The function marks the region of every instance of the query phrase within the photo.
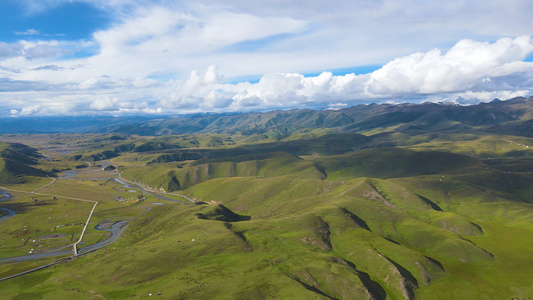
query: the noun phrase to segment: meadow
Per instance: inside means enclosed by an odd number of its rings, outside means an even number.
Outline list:
[[[98,202],[89,223],[80,248],[105,240],[110,233],[94,228],[100,224],[126,220],[129,224],[121,237],[111,245],[38,271],[0,282],[0,290],[4,299],[98,299],[146,298],[150,295],[171,299],[528,299],[533,293],[530,277],[533,272],[533,139],[525,136],[479,132],[473,130],[449,131],[396,130],[386,125],[359,133],[319,129],[302,130],[289,135],[203,133],[157,136],[114,134],[13,135],[1,137],[3,149],[24,150],[25,155],[41,153],[30,160],[19,154],[17,161],[4,156],[2,164],[25,165],[18,169],[2,168],[2,185],[13,197],[0,205],[14,210],[17,214],[0,222],[0,259],[27,254],[31,251],[43,253],[71,247],[80,235],[94,202]],[[61,259],[57,256],[15,263],[0,262],[0,278]],[[115,180],[119,178],[139,186],[127,186]],[[16,141],[33,148],[12,147]]]

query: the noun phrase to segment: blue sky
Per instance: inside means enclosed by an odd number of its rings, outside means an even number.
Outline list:
[[[0,2],[0,98],[0,116],[67,115],[90,115],[173,114],[207,112],[231,112],[302,107],[343,107],[370,102],[445,101],[471,104],[496,98],[505,99],[533,94],[533,46],[529,12],[533,11],[533,2],[526,0],[402,0],[331,0],[256,1],[232,0],[172,1],[166,0],[5,0]]]
[[[29,8],[19,1],[11,1],[9,0],[0,2],[0,35],[3,42],[15,42],[21,39],[22,36],[30,40],[41,40],[39,39],[51,40],[60,38],[70,40],[91,39],[94,32],[98,30],[104,29],[112,23],[113,19],[111,15],[104,10],[99,9],[88,3],[80,2],[67,3],[46,7],[43,10],[33,11],[27,9]]]

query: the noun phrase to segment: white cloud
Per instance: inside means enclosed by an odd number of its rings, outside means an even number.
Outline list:
[[[11,115],[14,116],[27,116],[34,115],[41,110],[42,107],[39,105],[30,105],[32,106],[27,106],[23,107],[20,111],[15,110],[11,110]]]
[[[14,69],[41,63],[43,59],[50,60],[55,60],[63,55],[73,53],[73,48],[76,48],[80,45],[87,45],[87,43],[73,42],[62,42],[54,40],[48,41],[39,41],[35,42],[31,41],[22,40],[14,43],[10,43],[0,42],[0,66]],[[58,65],[62,63],[56,60],[53,64]],[[35,65],[33,68],[27,68],[32,69],[39,67]]]
[[[526,96],[533,91],[533,63],[523,61],[533,50],[530,37],[518,37],[513,39],[505,38],[492,43],[463,40],[446,52],[438,49],[413,54],[395,59],[372,73],[361,75],[349,74],[336,76],[329,72],[324,72],[316,76],[307,76],[297,73],[267,73],[257,82],[222,83],[223,77],[214,65],[208,67],[205,73],[192,71],[187,80],[170,80],[163,84],[151,79],[136,78],[129,80],[113,80],[107,76],[89,79],[77,85],[58,86],[61,90],[53,89],[41,91],[37,106],[10,107],[23,115],[35,114],[40,115],[62,112],[80,114],[91,112],[118,114],[151,113],[189,113],[209,111],[244,111],[312,106],[335,108],[373,101],[405,102],[411,99],[452,102],[463,104],[471,104],[496,98],[505,99],[517,96]],[[25,85],[31,89],[30,82],[16,82],[20,86],[17,90],[23,90]],[[52,101],[56,106],[51,108],[44,105]],[[39,91],[39,87],[34,85],[33,90]],[[60,110],[60,103],[66,104]]]
[[[250,2],[238,0],[208,0],[189,2],[149,1],[113,1],[85,0],[89,3],[106,10],[116,18],[111,27],[94,33],[92,44],[83,44],[83,40],[76,46],[61,43],[56,50],[42,46],[31,51],[40,58],[50,58],[70,52],[84,52],[88,49],[99,52],[81,61],[87,66],[81,71],[62,76],[58,73],[51,78],[46,74],[46,80],[59,80],[72,79],[80,82],[103,75],[133,79],[157,73],[174,74],[174,78],[185,79],[191,69],[204,69],[213,64],[219,66],[228,78],[279,72],[312,72],[363,65],[380,65],[397,57],[438,46],[449,47],[460,37],[479,38],[479,28],[493,27],[492,31],[485,34],[491,39],[498,35],[514,36],[533,33],[525,29],[529,23],[528,7],[533,10],[533,2],[520,0],[501,1],[487,0],[483,5],[463,0],[443,1],[408,0],[400,2],[391,0],[375,1],[334,0],[329,2],[300,0],[283,3],[276,1]],[[23,4],[31,11],[40,12],[56,7],[71,0],[24,0]]]
[[[456,0],[357,1],[341,0],[326,1],[313,0],[277,1],[209,0],[191,1],[97,0],[81,0],[103,9],[115,18],[109,27],[94,33],[91,40],[70,41],[58,35],[57,40],[28,41],[20,34],[21,41],[7,43],[0,41],[0,91],[3,102],[0,109],[36,114],[100,112],[105,113],[161,113],[252,110],[306,106],[339,107],[338,103],[350,105],[361,102],[428,98],[469,101],[482,101],[495,95],[516,95],[533,91],[533,64],[522,60],[532,53],[530,18],[533,2],[525,0],[488,0],[483,2]],[[71,0],[21,0],[30,14],[44,13]],[[337,76],[328,70],[367,65],[383,65],[380,69],[370,74],[349,74]],[[253,78],[260,78],[256,83],[242,82],[232,83],[233,78]],[[305,76],[301,74],[318,72],[318,76]],[[37,29],[24,32],[38,34]],[[192,70],[207,70],[204,74]]]
[[[404,57],[398,58],[388,63],[378,70],[373,72],[366,86],[368,92],[374,95],[391,96],[405,94],[429,94],[453,92],[458,92],[474,88],[479,85],[491,82],[490,78],[506,76],[518,72],[527,72],[533,71],[532,64],[523,62],[527,55],[533,52],[530,36],[523,36],[514,39],[506,38],[501,39],[494,43],[480,42],[469,40],[461,40],[443,56],[440,49],[434,49],[425,53],[420,52]]]
[[[94,78],[91,78],[79,84],[79,88],[85,90],[89,89],[93,87],[98,83],[98,79]]]
[[[157,85],[157,81],[147,78],[136,78],[132,83],[135,88],[144,88],[152,86]]]
[[[26,31],[20,32],[15,32],[16,35],[38,35],[41,33],[37,30],[33,29],[27,29]]]
[[[117,98],[113,98],[105,97],[106,98],[101,98],[96,100],[89,105],[90,109],[100,111],[110,111],[117,110],[118,107],[117,104],[118,101]]]
[[[25,53],[27,58],[30,59],[39,59],[43,58],[54,57],[60,54],[60,50],[56,47],[48,44],[42,44],[29,48],[25,49]]]
[[[478,42],[470,40],[462,40],[444,54],[440,48],[395,59],[373,73],[364,75],[349,74],[335,77],[331,72],[326,72],[314,77],[309,77],[296,73],[273,73],[262,76],[258,83],[222,84],[205,79],[214,76],[212,66],[203,78],[196,70],[192,73],[189,80],[183,84],[178,84],[161,103],[165,108],[189,110],[210,108],[231,111],[267,108],[285,108],[306,105],[310,103],[326,103],[330,106],[337,106],[338,101],[347,101],[353,104],[360,100],[367,101],[391,98],[407,99],[412,98],[421,98],[428,95],[443,95],[435,99],[453,101],[460,98],[475,101],[489,101],[497,96],[504,99],[533,92],[532,84],[527,85],[527,89],[521,88],[524,82],[532,83],[530,78],[533,73],[533,63],[523,62],[524,58],[533,52],[533,48],[530,37],[523,36],[514,39],[504,38],[494,43]],[[217,101],[221,105],[212,105]]]
[[[17,43],[18,44],[11,44],[3,42],[0,42],[0,60],[19,56],[21,55],[23,50],[23,46]]]

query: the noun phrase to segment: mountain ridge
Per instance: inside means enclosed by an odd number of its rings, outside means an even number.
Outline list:
[[[112,125],[101,129],[99,133],[114,133],[148,135],[158,135],[200,133],[233,134],[251,135],[256,134],[266,134],[270,136],[281,136],[312,129],[325,128],[331,129],[337,132],[363,132],[381,128],[389,131],[386,127],[400,126],[399,131],[410,130],[480,129],[483,131],[500,130],[524,136],[531,136],[531,127],[522,125],[533,117],[533,97],[525,98],[519,97],[504,101],[485,103],[469,106],[462,106],[454,104],[427,103],[415,104],[410,103],[398,104],[381,104],[359,105],[339,110],[323,110],[297,109],[282,111],[272,111],[261,113],[254,112],[231,115],[214,115],[180,118],[158,119],[126,125]]]
[[[481,129],[485,131],[525,136],[532,136],[532,124],[526,122],[533,119],[533,97],[518,97],[503,101],[494,101],[467,106],[450,103],[440,103],[426,102],[418,104],[412,103],[390,104],[362,104],[337,110],[328,110],[297,109],[260,112],[232,113],[213,113],[186,115],[152,115],[126,116],[36,117],[0,118],[0,134],[71,133],[110,133],[133,134],[145,136],[154,136],[197,133],[236,134],[246,135],[263,134],[270,136],[285,136],[293,133],[320,128],[330,129],[336,132],[356,132],[369,131],[377,129],[385,131],[396,130],[395,126],[401,126],[397,130],[467,129]]]

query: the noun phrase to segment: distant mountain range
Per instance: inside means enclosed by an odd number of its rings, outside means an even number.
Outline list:
[[[143,116],[132,117],[88,116],[73,117],[69,116],[48,116],[46,117],[8,117],[0,118],[0,134],[32,134],[55,133],[87,133],[96,132],[104,127],[119,124],[127,124],[137,122],[144,122],[161,116],[148,118]]]
[[[322,110],[296,109],[284,111],[273,111],[261,113],[219,114],[177,116],[101,117],[84,117],[8,118],[0,119],[0,133],[47,133],[70,132],[113,133],[147,135],[160,135],[202,133],[235,134],[250,135],[264,134],[268,136],[283,136],[315,129],[329,129],[333,132],[368,132],[379,129],[379,131],[446,130],[470,130],[533,137],[533,97],[525,98],[519,97],[504,101],[496,100],[491,102],[468,106],[445,103],[399,104],[381,104],[359,105],[339,110]]]

